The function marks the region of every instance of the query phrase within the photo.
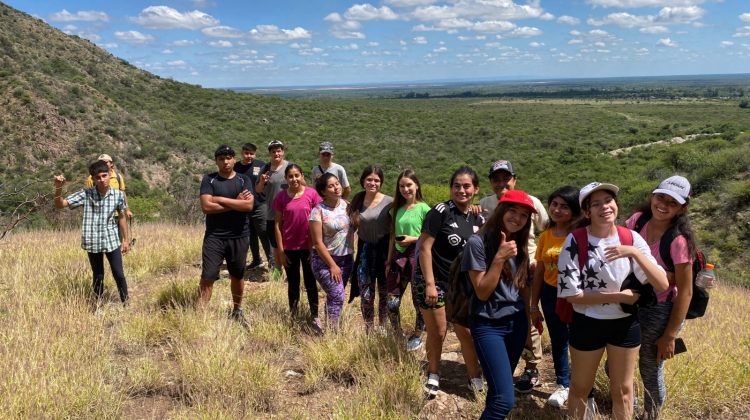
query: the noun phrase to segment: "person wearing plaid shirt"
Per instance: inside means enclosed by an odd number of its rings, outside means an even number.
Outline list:
[[[118,217],[118,213],[124,216],[127,205],[123,194],[120,190],[110,187],[110,170],[106,162],[100,160],[89,166],[89,172],[93,179],[93,187],[82,189],[63,198],[62,190],[66,180],[63,175],[54,176],[55,194],[55,207],[60,209],[67,207],[71,209],[83,206],[82,239],[81,246],[87,252],[93,275],[93,288],[97,299],[101,300],[103,293],[104,265],[103,259],[105,254],[110,265],[119,293],[122,302],[126,303],[128,299],[128,290],[121,257],[129,251],[129,241],[127,235],[127,222],[125,217]]]

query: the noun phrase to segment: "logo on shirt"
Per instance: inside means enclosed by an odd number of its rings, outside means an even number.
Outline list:
[[[458,229],[459,227],[456,222],[454,222],[449,225],[450,227]]]
[[[458,234],[450,234],[447,239],[451,246],[457,246],[461,244],[463,240],[462,239]]]

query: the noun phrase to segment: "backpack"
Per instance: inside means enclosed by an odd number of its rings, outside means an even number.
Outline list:
[[[452,262],[449,268],[448,282],[447,286],[448,290],[445,291],[445,305],[446,319],[450,322],[469,328],[470,306],[471,297],[474,293],[472,284],[467,271],[462,271],[461,265],[464,251],[462,250]],[[484,247],[486,257],[489,253],[486,243]]]
[[[686,316],[686,319],[694,319],[704,316],[708,303],[709,295],[707,290],[696,286],[695,282],[699,272],[705,268],[705,263],[706,259],[704,254],[701,250],[696,248],[695,254],[692,257],[692,276],[693,292]],[[674,239],[680,235],[675,226],[671,227],[661,236],[659,247],[659,253],[661,258],[665,265],[665,270],[674,274],[675,269],[673,260],[671,256],[671,245]],[[634,226],[634,230],[639,232],[652,216],[651,212],[643,212],[636,221]]]

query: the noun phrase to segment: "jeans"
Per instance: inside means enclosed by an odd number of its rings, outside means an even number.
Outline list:
[[[312,271],[310,259],[310,251],[305,249],[299,250],[284,250],[289,266],[285,268],[288,284],[288,299],[290,310],[296,316],[300,295],[300,268],[302,268],[302,274],[303,278],[310,310],[310,314],[313,319],[318,317],[318,290],[316,281]]]
[[[370,243],[361,240],[358,245],[357,262],[355,265],[357,272],[357,279],[360,292],[362,316],[367,327],[370,328],[374,325],[375,309],[375,303],[376,295],[378,298],[378,318],[380,326],[384,326],[388,317],[388,312],[386,302],[386,288],[385,261],[387,257],[389,241],[387,234],[383,239],[376,243]]]
[[[640,321],[641,335],[641,345],[639,353],[639,369],[644,387],[644,408],[649,419],[656,419],[666,399],[666,388],[663,373],[664,361],[656,361],[658,347],[656,343],[657,339],[661,337],[668,323],[671,314],[673,303],[670,301],[639,309],[638,316]]]
[[[271,247],[265,219],[266,208],[264,203],[261,207],[257,207],[249,214],[250,222],[250,246],[252,258],[252,262],[257,263],[261,263],[259,240],[268,261],[269,269],[273,266],[273,254],[271,251]],[[273,236],[273,230],[269,232]]]
[[[557,297],[557,288],[544,283],[540,295],[540,299],[543,312],[549,335],[551,340],[552,354],[556,378],[556,383],[566,387],[570,387],[570,374],[568,352],[569,338],[568,325],[562,322],[555,312],[556,301]]]
[[[524,310],[498,320],[489,320],[475,317],[470,320],[472,336],[480,363],[488,385],[485,408],[480,419],[504,419],[514,406],[514,396],[513,373],[519,360],[525,344],[528,331],[528,321]]]
[[[128,289],[123,269],[121,248],[118,247],[116,250],[106,253],[88,253],[88,257],[93,274],[93,289],[97,299],[101,299],[103,295],[104,265],[103,258],[106,255],[108,261],[115,281],[118,289],[120,298],[122,302],[126,302],[128,298]]]

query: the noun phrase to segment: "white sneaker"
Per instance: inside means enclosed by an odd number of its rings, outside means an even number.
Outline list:
[[[585,420],[594,420],[596,417],[598,413],[597,412],[597,406],[594,398],[592,397],[591,397],[587,399],[586,407]]]
[[[468,385],[469,389],[475,393],[480,393],[485,391],[484,382],[482,378],[480,377],[474,377],[476,378],[471,378]]]
[[[550,406],[556,408],[561,408],[564,406],[568,399],[569,392],[569,388],[561,385],[559,385],[556,389],[550,396],[547,401]]]
[[[417,335],[412,337],[408,340],[406,347],[407,351],[411,352],[420,349],[423,345],[423,341],[421,335]]]
[[[429,374],[428,379],[424,386],[424,391],[426,394],[427,398],[431,399],[436,397],[438,393],[439,389],[439,375],[435,374]]]

